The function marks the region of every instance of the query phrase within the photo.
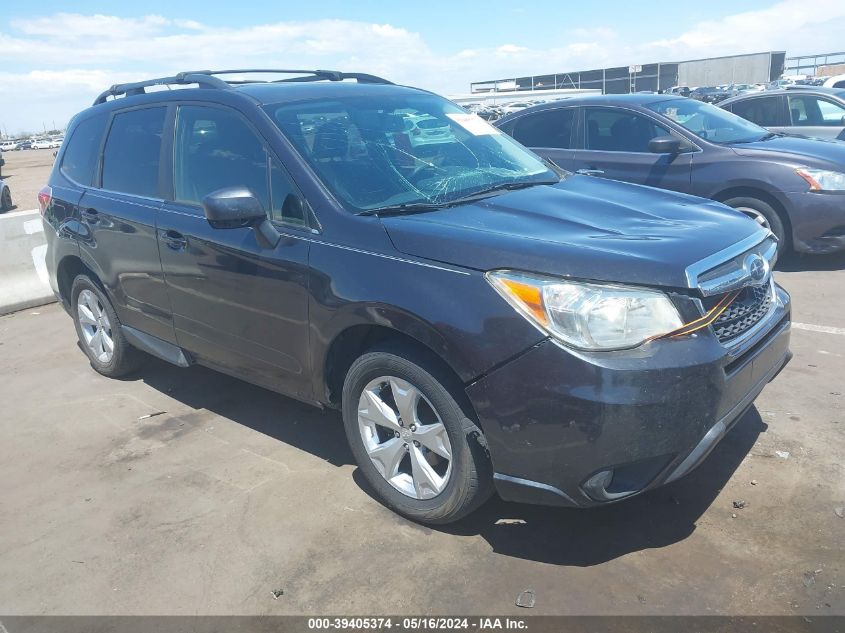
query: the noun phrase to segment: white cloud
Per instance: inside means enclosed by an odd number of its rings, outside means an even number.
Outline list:
[[[811,3],[794,0],[784,0],[764,9],[743,12],[727,16],[721,19],[701,22],[676,37],[653,42],[646,45],[643,50],[651,55],[664,55],[653,61],[716,55],[773,50],[787,50],[788,54],[811,54],[842,50],[842,37],[845,32],[845,4],[839,0],[815,0]]]
[[[0,78],[0,124],[12,131],[40,127],[43,118],[65,122],[73,113],[87,106],[98,92],[115,83],[199,68],[246,67],[314,67],[371,72],[396,81],[447,93],[467,92],[471,81],[580,70],[608,66],[784,49],[793,55],[841,49],[841,35],[845,30],[845,4],[839,0],[816,0],[811,11],[800,0],[784,0],[764,9],[744,12],[695,24],[671,37],[655,41],[636,41],[636,34],[621,27],[577,28],[559,33],[560,46],[548,48],[531,47],[531,34],[508,34],[508,41],[491,41],[487,47],[468,48],[455,41],[453,50],[433,50],[421,34],[391,23],[379,24],[345,20],[286,21],[233,28],[211,26],[197,21],[150,15],[131,18],[63,13],[0,25],[0,46],[4,63]]]

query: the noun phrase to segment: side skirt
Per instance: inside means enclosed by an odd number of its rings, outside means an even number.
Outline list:
[[[125,325],[121,325],[121,330],[128,341],[135,347],[154,356],[180,367],[189,367],[192,363],[192,359],[178,346]]]

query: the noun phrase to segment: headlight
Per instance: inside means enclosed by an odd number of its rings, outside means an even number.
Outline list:
[[[611,350],[635,347],[650,339],[672,332],[683,325],[677,310],[667,296],[661,292],[630,287],[578,282],[508,271],[491,271],[486,274],[487,280],[513,307],[541,329],[567,345],[583,350]]]
[[[796,173],[804,179],[810,186],[810,191],[845,191],[845,173],[825,170],[821,170],[805,168],[797,168]]]

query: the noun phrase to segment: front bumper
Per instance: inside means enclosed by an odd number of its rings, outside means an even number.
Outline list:
[[[825,254],[845,250],[845,193],[798,192],[785,194],[790,210],[790,217],[793,227],[793,246],[796,251],[817,254]]]
[[[466,388],[485,434],[493,463],[496,488],[503,499],[539,504],[588,507],[626,498],[679,478],[697,466],[743,414],[763,388],[789,362],[790,307],[788,293],[777,288],[777,307],[763,328],[732,351],[721,345],[709,329],[682,339],[658,340],[637,349],[624,352],[584,353],[566,349],[548,339]]]

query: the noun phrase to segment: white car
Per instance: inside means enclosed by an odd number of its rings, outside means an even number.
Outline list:
[[[412,147],[423,145],[450,142],[454,142],[454,135],[448,122],[429,116],[424,116],[420,117],[407,117],[405,125]]]
[[[510,102],[502,105],[500,108],[503,114],[510,114],[532,106],[534,102]]]
[[[826,79],[822,86],[829,88],[845,88],[845,74],[840,74]]]
[[[53,147],[52,140],[48,138],[40,138],[32,141],[32,149],[49,149]]]
[[[0,151],[12,151],[18,149],[19,145],[18,141],[7,141],[0,144]]]
[[[50,141],[51,143],[50,147],[53,148],[60,148],[62,144],[64,141],[64,137],[62,136],[54,136],[56,137],[51,137]]]

